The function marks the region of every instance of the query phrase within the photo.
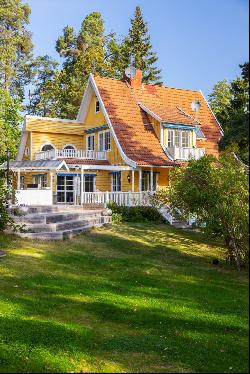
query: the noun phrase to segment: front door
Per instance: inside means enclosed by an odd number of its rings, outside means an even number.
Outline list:
[[[58,175],[57,178],[57,202],[60,203],[69,203],[73,204],[74,202],[74,176],[62,176]]]

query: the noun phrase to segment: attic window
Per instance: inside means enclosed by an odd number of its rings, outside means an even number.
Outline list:
[[[95,112],[97,113],[100,112],[100,104],[99,100],[96,100]]]

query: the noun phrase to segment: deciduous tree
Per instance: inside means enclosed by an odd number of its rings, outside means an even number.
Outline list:
[[[29,22],[30,9],[28,5],[21,2],[21,0],[0,0],[0,87],[13,95],[17,96],[22,99],[24,98],[24,86],[29,79],[29,72],[27,62],[31,56],[32,45],[30,32],[26,29]]]
[[[249,209],[248,172],[245,167],[232,151],[227,150],[222,153],[218,160],[212,156],[205,156],[198,161],[192,160],[186,168],[179,168],[174,170],[171,174],[170,189],[158,193],[158,200],[163,202],[169,204],[173,213],[178,209],[182,215],[186,220],[191,215],[197,217],[197,222],[206,224],[204,229],[207,235],[214,237],[223,239],[227,247],[227,257],[228,261],[236,263],[238,269],[240,270],[243,264],[248,263],[248,241]]]

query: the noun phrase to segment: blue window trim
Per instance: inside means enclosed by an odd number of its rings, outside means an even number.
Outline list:
[[[57,173],[57,176],[74,176],[72,177],[77,176],[81,176],[81,173],[70,173],[72,174],[68,173]],[[94,176],[94,177],[98,175],[96,174],[92,174],[88,173],[90,174],[84,174],[84,177],[89,176]]]
[[[175,129],[187,130],[191,130],[195,131],[196,130],[196,126],[190,126],[182,124],[163,124],[163,126],[164,128]]]
[[[99,131],[105,130],[109,128],[110,127],[106,124],[96,127],[91,128],[84,131],[84,133],[88,134]]]

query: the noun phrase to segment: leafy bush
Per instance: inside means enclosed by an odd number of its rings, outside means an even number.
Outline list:
[[[115,223],[119,223],[123,221],[123,217],[122,214],[118,213],[112,212],[112,222]]]
[[[5,179],[4,179],[0,177],[0,232],[4,230],[7,226],[11,225],[11,227],[14,223],[12,218],[10,217],[8,209],[8,196],[10,196],[11,191],[7,188],[6,184]]]
[[[197,161],[193,160],[189,162],[188,166],[176,169],[171,173],[170,187],[164,191],[159,192],[158,197],[160,202],[170,205],[173,213],[177,209],[181,212],[184,219],[186,219],[191,215],[197,217],[198,222],[205,223],[204,230],[209,236],[223,239],[227,247],[227,261],[236,263],[238,270],[244,265],[248,263],[249,211],[248,169],[235,156],[230,150],[222,152],[218,160],[212,156],[206,156]]]
[[[164,221],[162,217],[158,211],[155,207],[145,206],[134,206],[130,207],[124,206],[119,206],[115,203],[109,203],[108,208],[112,210],[112,218],[113,222],[123,222],[121,221],[130,222],[152,222],[161,223]]]

